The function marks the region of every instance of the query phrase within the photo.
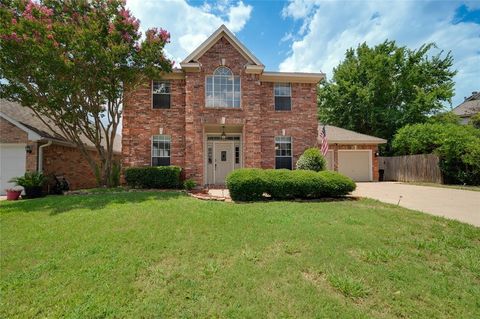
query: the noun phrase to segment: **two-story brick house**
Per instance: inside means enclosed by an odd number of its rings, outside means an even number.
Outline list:
[[[234,169],[242,167],[275,168],[293,168],[299,157],[306,148],[317,145],[318,133],[317,108],[317,83],[324,78],[324,73],[294,73],[265,71],[264,66],[225,26],[221,26],[180,64],[181,68],[163,76],[161,80],[148,82],[128,94],[124,104],[122,146],[123,167],[159,165],[177,165],[182,167],[185,178],[194,178],[199,185],[223,185],[226,175]],[[357,180],[378,180],[376,153],[378,144],[384,140],[329,126],[329,139],[332,143],[328,158],[330,168],[350,175]]]
[[[289,73],[264,71],[264,66],[225,26],[221,27],[181,63],[181,67],[166,75],[159,81],[151,81],[127,96],[124,106],[122,150],[124,167],[154,165],[177,165],[183,168],[185,177],[195,179],[199,185],[224,183],[226,175],[232,170],[239,167],[292,168],[304,150],[316,144],[318,131],[316,86],[325,75],[321,73]]]

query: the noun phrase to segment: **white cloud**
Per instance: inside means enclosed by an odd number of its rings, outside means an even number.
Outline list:
[[[142,32],[152,27],[160,27],[165,29],[171,33],[171,43],[167,45],[166,50],[168,55],[178,63],[182,60],[197,47],[221,25],[224,24],[233,32],[237,32],[241,31],[251,16],[252,6],[246,5],[241,1],[233,3],[227,0],[217,2],[213,5],[205,3],[201,6],[196,7],[189,4],[184,0],[164,0],[160,1],[152,0],[131,0],[127,2],[127,7],[131,10],[135,17],[140,19]]]
[[[417,48],[425,42],[435,42],[440,49],[451,51],[455,60],[454,68],[459,71],[455,79],[457,84],[454,105],[462,101],[463,97],[469,95],[471,91],[479,89],[480,67],[480,25],[472,23],[463,22],[455,25],[451,23],[455,10],[460,4],[459,2],[443,2],[439,1],[427,2],[401,1],[366,1],[338,2],[293,0],[281,11],[284,17],[304,22],[297,35],[291,43],[291,52],[279,67],[281,71],[304,71],[315,72],[322,71],[327,73],[327,77],[331,77],[333,68],[344,58],[345,51],[351,47],[356,47],[359,43],[366,42],[370,45],[375,45],[387,39],[396,40],[399,45],[406,45],[411,48]]]
[[[296,1],[290,1],[288,5],[284,7],[282,11],[282,15],[284,18],[289,17],[291,17],[297,20],[298,19],[306,18],[311,12],[311,9],[315,6],[318,1],[306,0],[298,0]]]

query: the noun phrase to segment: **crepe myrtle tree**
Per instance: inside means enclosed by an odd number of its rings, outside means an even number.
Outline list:
[[[121,118],[123,101],[134,88],[148,79],[161,76],[162,72],[171,72],[172,62],[164,55],[164,47],[170,40],[170,35],[166,30],[155,28],[147,30],[143,38],[139,28],[139,22],[125,6],[125,0],[83,0],[73,1],[51,0],[36,1],[16,0],[3,0],[0,7],[0,96],[29,108],[53,131],[52,124],[60,130],[59,135],[75,144],[88,162],[96,177],[99,185],[110,186],[112,178],[113,156],[113,146]],[[86,141],[94,145],[98,156],[88,151]]]

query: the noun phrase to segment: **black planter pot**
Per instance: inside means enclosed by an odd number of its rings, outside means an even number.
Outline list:
[[[43,197],[44,195],[42,186],[35,186],[31,187],[24,187],[25,193],[25,198],[34,198]]]

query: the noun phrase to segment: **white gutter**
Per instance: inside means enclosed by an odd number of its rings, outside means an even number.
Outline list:
[[[52,141],[50,140],[46,143],[48,144],[44,144],[40,146],[39,145],[38,152],[38,172],[40,172],[40,174],[43,170],[43,148],[50,146],[52,143]]]

